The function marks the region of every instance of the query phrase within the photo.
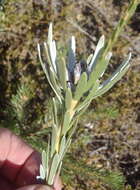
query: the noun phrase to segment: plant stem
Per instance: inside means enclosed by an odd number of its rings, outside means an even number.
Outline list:
[[[138,5],[140,4],[140,0],[131,0],[131,1],[125,13],[123,14],[122,15],[120,20],[119,21],[119,22],[113,32],[111,36],[106,44],[105,48],[103,52],[101,60],[102,59],[103,59],[109,51],[111,51],[114,45],[118,39],[118,38],[120,34],[123,30],[124,28],[128,23],[130,19],[134,14],[136,10]]]

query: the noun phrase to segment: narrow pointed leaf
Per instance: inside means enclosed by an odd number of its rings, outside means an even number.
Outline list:
[[[61,103],[62,103],[61,98],[61,96],[60,92],[57,91],[59,91],[55,81],[54,80],[54,75],[52,73],[52,71],[50,71],[49,66],[47,70],[46,67],[46,66],[43,61],[41,57],[40,45],[38,43],[38,48],[37,46],[38,50],[38,53],[41,64],[42,67],[44,72],[46,75],[48,81],[51,87],[57,96],[57,97],[60,102]],[[49,70],[51,74],[51,75],[50,77]],[[55,87],[52,85],[55,84]]]
[[[71,108],[72,98],[72,93],[70,88],[67,88],[66,91],[65,104],[66,110],[69,110]]]
[[[57,103],[54,97],[53,99],[53,113],[54,123],[57,127],[58,126],[58,122],[57,113],[58,115],[57,110],[57,104],[56,106]]]
[[[61,161],[58,167],[57,175],[59,176],[61,171],[62,165],[62,161]]]
[[[81,76],[79,82],[78,80],[78,85],[77,85],[74,98],[75,100],[79,100],[85,92],[87,83],[87,75],[84,71]]]
[[[49,75],[50,73],[50,80],[53,86],[54,91],[58,98],[60,102],[62,102],[61,99],[61,92],[58,86],[54,76],[54,73],[50,67]]]
[[[46,179],[47,181],[49,170],[49,165],[50,151],[50,135],[48,138],[48,142],[46,156]]]
[[[55,90],[50,80],[50,79],[48,71],[50,69],[46,69],[46,66],[41,57],[40,45],[38,43],[38,53],[41,65],[45,74],[46,74],[47,79],[50,85],[54,91],[55,93]]]
[[[92,71],[97,63],[97,61],[103,49],[105,42],[105,38],[103,35],[99,40],[99,42],[98,43],[94,54],[88,67],[88,71],[89,73],[92,72]]]
[[[101,61],[101,66],[98,66],[99,75],[97,76],[102,77],[107,67],[112,56],[112,52],[108,52],[108,54],[106,56],[104,61],[102,63]]]
[[[89,65],[91,61],[93,56],[95,55],[92,54],[91,53],[87,59],[87,67]]]
[[[59,78],[62,86],[65,91],[66,87],[66,80],[67,72],[65,60],[64,58],[60,58],[62,59],[60,60],[58,65],[57,66]]]
[[[63,153],[63,156],[71,144],[72,140],[71,137],[67,142],[64,154]]]
[[[73,139],[69,138],[66,143],[64,151],[61,157],[61,159],[62,161],[65,155],[68,150],[68,149],[71,144],[72,140]]]
[[[54,183],[54,178],[56,174],[57,169],[58,169],[59,162],[60,158],[59,160],[59,155],[56,153],[54,156],[53,161],[52,159],[51,167],[48,179],[48,184],[51,185]]]
[[[68,111],[65,113],[63,125],[62,134],[64,134],[65,135],[67,131],[68,131],[70,126],[69,126],[71,119],[71,115],[69,111]]]
[[[52,130],[51,144],[51,157],[52,157],[56,150],[55,147],[56,149],[55,144],[56,146],[57,135],[58,129],[56,125],[53,125]]]
[[[41,179],[45,179],[45,171],[42,165],[40,165],[40,175]]]
[[[58,77],[56,71],[56,64],[55,66],[53,65],[57,63],[55,62],[54,64],[52,61],[53,58],[51,58],[50,46],[45,42],[44,43],[44,52],[47,59],[47,63],[49,67],[48,66],[49,71],[51,69],[53,71],[54,77],[57,81]]]
[[[55,41],[52,41],[50,44],[49,48],[50,52],[50,56],[53,68],[55,73],[57,73],[56,66],[56,46]]]
[[[96,83],[97,79],[99,79],[104,73],[108,65],[110,59],[112,55],[112,54],[110,51],[105,58],[105,59],[102,60],[102,62],[98,62],[94,67],[92,72],[91,73],[89,77],[88,83],[86,88],[88,91],[91,87],[92,86]]]
[[[46,68],[46,66],[42,59],[41,54],[40,45],[38,44],[37,46],[39,59],[44,72],[45,73],[49,83],[51,83],[49,77],[48,72]]]
[[[52,42],[53,38],[53,32],[51,31],[53,31],[52,27],[52,23],[50,23],[48,33],[48,44],[50,44]]]
[[[89,92],[88,96],[87,96],[83,102],[82,101],[78,107],[77,105],[77,108],[78,112],[83,109],[84,109],[85,106],[90,103],[93,98],[96,94],[99,87],[100,82],[98,79],[95,84],[91,89]]]
[[[74,117],[74,118],[71,123],[73,124],[70,125],[71,127],[68,133],[67,141],[66,146],[66,151],[67,149],[71,143],[72,139],[72,137],[74,133],[76,130],[78,122],[78,119]]]
[[[66,145],[66,139],[64,135],[61,140],[60,147],[60,151],[59,156],[60,154],[60,158],[62,161],[62,156],[64,152]]]
[[[130,66],[130,63],[129,63],[131,56],[131,54],[129,54],[128,58],[124,61],[112,75],[111,77],[104,82],[103,83],[99,88],[99,89],[96,95],[95,96],[95,97],[100,96],[106,92],[118,81],[122,78],[122,77],[127,71]]]
[[[47,154],[43,149],[42,154],[42,165],[45,171],[46,171],[47,167]]]

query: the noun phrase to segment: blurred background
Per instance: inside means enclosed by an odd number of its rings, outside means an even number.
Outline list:
[[[40,65],[37,54],[37,43],[43,43],[47,38],[48,27],[50,22],[53,22],[54,30],[54,38],[57,42],[57,48],[61,53],[65,55],[68,41],[73,34],[76,38],[77,48],[77,61],[86,59],[95,49],[98,39],[104,34],[107,40],[121,17],[131,1],[129,0],[67,0],[1,0],[0,2],[0,127],[5,127],[10,129],[23,138],[39,151],[46,147],[47,141],[47,136],[50,131],[51,121],[51,100],[54,95],[50,88]],[[108,77],[122,61],[131,50],[132,54],[131,67],[125,76],[108,92],[104,96],[93,101],[88,110],[81,118],[70,149],[64,161],[62,176],[64,184],[64,190],[100,190],[122,189],[129,190],[140,189],[140,7],[139,5],[134,15],[121,34],[113,50],[113,57],[105,76]]]

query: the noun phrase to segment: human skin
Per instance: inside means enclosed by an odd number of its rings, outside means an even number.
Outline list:
[[[57,177],[55,181],[54,187],[53,189],[47,186],[41,184],[36,178],[39,174],[39,169],[41,161],[41,157],[39,153],[30,146],[24,142],[21,138],[17,136],[7,129],[3,128],[0,128],[0,190],[61,190],[61,183],[59,178]]]

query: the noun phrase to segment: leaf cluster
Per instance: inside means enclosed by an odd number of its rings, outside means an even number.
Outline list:
[[[125,74],[129,67],[130,63],[131,53],[125,60],[108,79],[101,83],[100,79],[103,75],[107,67],[111,57],[113,53],[109,53],[103,57],[102,54],[105,45],[105,41],[104,36],[101,37],[97,45],[95,52],[89,56],[87,60],[83,66],[82,63],[76,63],[76,45],[75,38],[73,35],[69,44],[67,58],[61,57],[57,58],[56,42],[53,39],[52,22],[49,27],[48,36],[47,42],[44,42],[43,47],[38,44],[38,49],[39,59],[41,63],[43,69],[49,83],[56,96],[53,100],[53,122],[51,138],[50,142],[48,143],[50,148],[47,148],[47,151],[42,153],[44,154],[48,161],[47,167],[43,167],[44,163],[44,159],[42,157],[42,164],[40,167],[40,178],[46,179],[47,184],[52,185],[54,181],[54,177],[60,172],[63,157],[71,141],[71,137],[75,129],[74,124],[82,113],[87,109],[92,100],[102,95],[106,92]],[[61,114],[58,114],[60,109]]]

